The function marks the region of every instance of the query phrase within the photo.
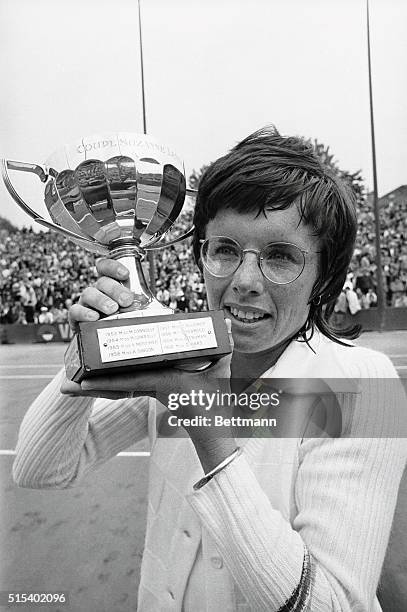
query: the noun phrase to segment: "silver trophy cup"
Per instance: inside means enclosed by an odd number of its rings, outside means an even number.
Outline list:
[[[3,180],[10,194],[19,206],[37,222],[66,236],[79,246],[103,256],[118,260],[129,269],[129,280],[125,283],[135,296],[132,305],[96,322],[82,323],[66,353],[65,362],[68,377],[78,382],[84,378],[142,367],[177,364],[192,370],[206,367],[213,360],[231,351],[222,312],[213,311],[189,314],[173,314],[172,310],[158,301],[146,282],[141,263],[149,251],[164,247],[162,240],[181,212],[186,194],[194,195],[186,186],[183,162],[173,150],[150,136],[126,132],[100,134],[84,138],[71,145],[64,146],[51,155],[44,166],[2,159]],[[52,221],[44,220],[19,196],[10,179],[9,170],[35,173],[45,185],[44,200]],[[191,359],[191,368],[185,365],[185,359]]]

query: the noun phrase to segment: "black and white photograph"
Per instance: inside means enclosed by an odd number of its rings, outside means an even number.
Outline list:
[[[407,226],[407,4],[401,0],[75,0],[0,0],[0,166],[0,610],[63,612],[407,612]]]

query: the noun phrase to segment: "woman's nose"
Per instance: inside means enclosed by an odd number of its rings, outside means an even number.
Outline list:
[[[257,253],[251,252],[244,252],[243,260],[233,276],[232,281],[232,287],[234,291],[242,295],[249,294],[254,294],[258,295],[261,294],[264,288],[264,277],[260,269],[258,262],[258,257]]]

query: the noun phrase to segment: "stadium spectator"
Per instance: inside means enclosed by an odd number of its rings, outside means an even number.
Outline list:
[[[156,294],[157,299],[162,303],[168,306],[170,302],[170,294],[167,288],[166,287],[162,287],[162,282],[159,280],[156,284],[157,291]]]
[[[371,272],[370,267],[365,265],[357,272],[356,276],[355,289],[360,289],[362,294],[367,294],[368,291],[374,289],[374,283]]]
[[[55,315],[61,305],[67,309],[66,300],[77,301],[82,290],[96,279],[95,256],[54,232],[33,232],[31,228],[13,232],[2,228],[0,246],[0,290],[2,299],[0,316],[3,323],[20,321],[37,322],[43,305],[54,314],[54,320],[67,321],[67,313]],[[404,296],[407,289],[407,225],[407,189],[402,187],[384,199],[381,209],[382,265],[387,306],[400,306],[404,304]],[[207,308],[206,294],[201,275],[193,262],[190,242],[184,241],[164,250],[155,252],[155,274],[158,299],[178,311],[186,311]],[[352,275],[353,288],[361,290],[361,307],[366,308],[377,306],[375,266],[374,219],[371,198],[368,197],[358,212],[358,233],[353,257],[349,269]],[[176,238],[186,232],[192,225],[193,210],[189,207],[179,218],[168,239]],[[196,295],[186,295],[188,287]],[[18,303],[22,306],[25,318],[21,314]]]
[[[403,295],[407,288],[407,246],[406,242],[407,230],[407,186],[402,186],[379,200],[380,210],[381,250],[384,285],[387,306],[401,306],[403,302]],[[375,233],[372,199],[369,195],[358,211],[358,233],[353,257],[350,266],[358,280],[354,287],[361,289],[365,296],[370,289],[376,294]],[[369,307],[373,307],[378,303],[372,300]]]
[[[37,303],[37,299],[36,295],[35,290],[31,282],[21,285],[20,293],[20,297],[25,313],[26,323],[33,323],[34,319],[35,307]],[[29,276],[31,277],[31,273]]]
[[[367,308],[376,307],[377,305],[377,296],[373,289],[369,289],[367,293],[367,294],[364,295],[364,301],[362,304],[362,308]]]
[[[47,307],[43,306],[42,305],[41,310],[41,311],[38,318],[38,323],[43,324],[51,324],[55,321],[54,320],[52,313],[49,311]]]
[[[0,286],[2,298],[2,318],[6,317],[9,322],[15,322],[23,317],[15,316],[16,308],[11,308],[20,302],[27,322],[38,322],[42,307],[58,309],[68,298],[74,301],[79,296],[81,291],[88,283],[96,278],[93,256],[61,236],[52,232],[42,232],[36,233],[31,230],[24,229],[16,232],[2,232],[3,240],[0,246]]]
[[[395,300],[394,306],[397,307],[407,307],[407,291],[403,294],[398,296]]]

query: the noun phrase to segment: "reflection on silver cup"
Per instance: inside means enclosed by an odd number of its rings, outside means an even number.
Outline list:
[[[190,336],[179,343],[177,323],[173,324],[173,338],[168,345],[168,328],[166,334],[167,349],[155,360],[154,346],[163,346],[158,319],[173,315],[174,322],[178,316],[156,299],[145,280],[141,263],[148,251],[160,247],[162,239],[180,214],[187,192],[183,163],[174,150],[149,136],[125,132],[121,133],[105,133],[83,138],[54,152],[43,166],[2,159],[3,180],[11,196],[24,211],[39,223],[63,234],[79,245],[97,254],[118,260],[129,269],[129,279],[126,284],[135,297],[132,305],[98,322],[81,324],[78,336],[68,351],[70,364],[80,364],[71,378],[77,380],[117,367],[119,361],[126,366],[163,361],[174,361],[177,357],[218,356],[230,352],[229,341],[223,319],[205,312],[200,315],[182,315],[197,321],[187,325],[180,320],[178,328],[184,333],[188,326]],[[15,190],[8,173],[9,169],[35,173],[45,185],[44,200],[52,222],[45,220],[26,204]],[[141,335],[128,324],[126,329],[114,328],[116,336],[106,332],[106,327],[114,324],[112,320],[148,317],[154,316],[158,323],[151,322],[152,327]],[[114,357],[104,359],[106,338],[114,336],[122,348],[116,350]],[[152,344],[139,351],[140,337],[151,337]],[[216,338],[216,342],[207,338],[212,332]],[[96,334],[88,334],[91,325]]]
[[[145,281],[140,263],[149,247],[156,245],[171,227],[181,211],[186,196],[186,185],[183,163],[172,149],[159,143],[153,137],[128,133],[114,133],[83,138],[78,142],[58,150],[47,159],[47,167],[50,178],[46,186],[45,202],[51,217],[56,223],[65,226],[66,212],[74,224],[76,233],[85,238],[97,253],[119,260],[130,269],[129,287],[135,295],[134,304],[118,316],[145,316],[172,311],[159,303],[152,294]]]

